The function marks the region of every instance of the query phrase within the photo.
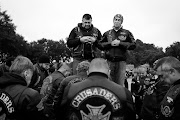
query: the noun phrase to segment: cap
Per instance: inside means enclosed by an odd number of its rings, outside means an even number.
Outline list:
[[[109,73],[110,69],[108,64],[106,60],[102,58],[96,58],[92,60],[89,67],[89,74],[94,72],[98,72],[103,73],[109,76]]]
[[[50,59],[49,56],[45,55],[41,55],[39,58],[39,63],[50,63]]]
[[[79,72],[85,71],[85,72],[89,69],[90,63],[90,61],[89,63],[86,59],[86,61],[83,61],[78,64],[76,70]]]

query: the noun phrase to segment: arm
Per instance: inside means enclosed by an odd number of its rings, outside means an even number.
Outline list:
[[[132,96],[132,95],[129,90],[125,89],[126,95],[126,99],[127,97],[126,102],[126,109],[125,116],[125,120],[136,120],[135,104],[134,103]]]
[[[21,106],[20,110],[20,114],[25,117],[29,120],[31,119],[35,120],[44,119],[46,118],[43,112],[43,109],[39,111],[38,110],[37,106],[39,105],[37,104],[40,104],[42,97],[37,91],[30,88],[29,88],[25,90],[19,101],[21,103],[19,103]],[[35,116],[37,117],[34,117]]]
[[[113,41],[108,41],[107,34],[107,32],[105,32],[102,37],[101,41],[99,41],[101,46],[101,49],[105,50],[110,48],[111,46],[111,42]]]
[[[102,36],[101,32],[97,29],[98,30],[98,34],[97,39],[94,44],[95,44],[96,47],[101,50],[102,48],[100,41],[102,40]]]
[[[175,101],[174,106],[174,113],[172,117],[175,119],[173,120],[180,120],[180,116],[179,112],[180,108],[180,94],[178,94]]]
[[[81,44],[80,40],[80,36],[78,37],[76,33],[76,28],[74,28],[70,33],[70,34],[67,41],[67,46],[70,48],[74,48],[78,46],[80,44]]]
[[[66,107],[67,97],[69,91],[70,85],[67,86],[66,84],[67,84],[64,80],[63,85],[62,83],[58,89],[58,91],[56,95],[57,95],[57,101],[55,101],[56,103],[54,105],[55,115],[57,119],[63,119],[64,115],[65,115],[64,112],[65,111],[64,107]]]
[[[128,33],[129,31],[128,38],[128,42],[121,42],[120,44],[128,47],[126,48],[129,50],[134,50],[136,47],[135,39],[134,39],[133,35],[129,30]]]
[[[65,79],[63,79],[58,88],[56,93],[54,97],[54,101],[53,99],[54,103],[54,108],[55,110],[59,108],[57,107],[60,106],[63,96],[64,90],[67,85],[66,81],[66,77]]]

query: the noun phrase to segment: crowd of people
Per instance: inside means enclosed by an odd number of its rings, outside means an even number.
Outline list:
[[[33,64],[29,58],[20,55],[14,58],[10,58],[0,66],[0,120],[81,120],[180,120],[180,114],[178,114],[178,110],[180,110],[180,97],[179,93],[180,89],[180,61],[172,56],[164,57],[155,61],[153,68],[142,74],[132,71],[126,71],[127,50],[134,50],[136,46],[135,40],[131,32],[122,27],[123,20],[123,16],[119,14],[115,15],[113,19],[113,28],[102,34],[99,29],[93,26],[92,21],[92,16],[89,14],[84,14],[82,18],[82,22],[72,29],[67,40],[67,45],[72,51],[73,60],[72,65],[68,63],[59,61],[51,62],[50,57],[44,54],[40,56],[36,64]],[[130,78],[131,80],[130,86],[128,83]]]

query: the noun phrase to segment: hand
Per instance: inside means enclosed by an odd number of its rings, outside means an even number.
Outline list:
[[[84,43],[84,42],[88,42],[89,40],[89,36],[84,36],[80,38],[80,41]]]
[[[96,38],[91,36],[89,36],[89,40],[88,38],[89,42],[94,43],[96,40]]]
[[[118,46],[120,43],[120,41],[116,39],[112,41],[111,44],[113,46]]]

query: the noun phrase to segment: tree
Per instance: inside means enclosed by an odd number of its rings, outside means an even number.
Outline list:
[[[30,43],[29,45],[30,50],[30,54],[29,54],[31,59],[34,63],[37,62],[38,57],[42,54],[45,53],[50,56],[52,60],[54,59],[58,61],[63,59],[67,59],[70,58],[71,53],[69,49],[67,48],[66,43],[62,40],[58,41],[48,40],[44,38],[41,39],[36,42],[35,41]]]
[[[17,50],[16,49],[14,45],[15,41],[14,40],[15,36],[15,32],[16,28],[14,24],[12,22],[12,18],[11,20],[9,15],[7,15],[6,11],[1,12],[0,10],[0,37],[1,35],[0,40],[0,51],[1,53],[10,54],[15,54],[13,53]]]
[[[7,56],[13,56],[22,55],[27,56],[28,54],[28,45],[26,41],[25,42],[24,37],[16,33],[16,26],[12,23],[12,19],[10,17],[7,13],[6,11],[1,12],[0,10],[0,37],[1,35],[0,40],[0,53]]]
[[[180,61],[180,51],[179,53],[180,49],[180,42],[175,42],[171,45],[169,45],[171,46],[166,48],[166,53],[165,51],[166,56],[172,56],[178,58]]]
[[[153,44],[151,44],[143,43],[141,40],[137,39],[136,42],[136,49],[132,51],[129,52],[128,55],[129,53],[127,61],[128,64],[135,64],[133,65],[137,66],[148,63],[148,64],[152,65],[154,61],[158,59],[163,56],[164,56],[164,53],[162,48],[157,47]]]

